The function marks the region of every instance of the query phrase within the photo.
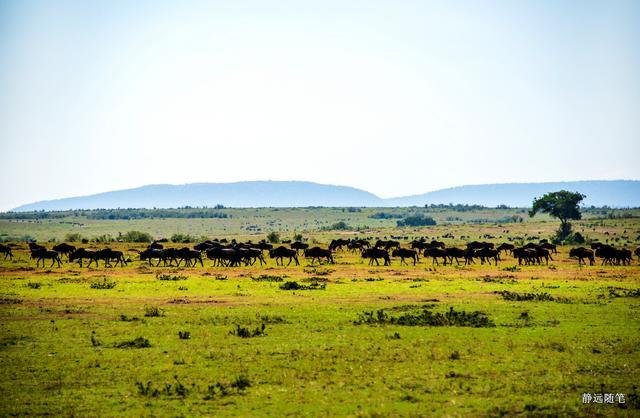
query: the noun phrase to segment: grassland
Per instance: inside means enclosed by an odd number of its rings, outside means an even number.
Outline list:
[[[72,263],[54,269],[36,269],[23,244],[17,244],[15,260],[0,261],[0,365],[0,415],[125,416],[234,416],[337,415],[370,416],[410,415],[487,416],[524,415],[626,416],[639,414],[636,383],[640,381],[640,269],[637,258],[631,266],[578,266],[564,246],[548,266],[520,266],[509,256],[499,265],[435,266],[423,259],[418,266],[370,266],[356,255],[338,251],[335,265],[312,266],[302,259],[300,267],[278,267],[271,259],[266,267],[221,268],[206,262],[204,268],[154,268],[136,260],[124,268],[80,268]],[[271,230],[279,230],[286,239],[294,230],[321,244],[338,235],[432,237],[453,233],[448,245],[488,236],[497,243],[518,235],[525,241],[550,236],[557,223],[538,217],[513,223],[464,223],[474,219],[503,219],[519,212],[515,210],[435,214],[441,224],[454,217],[468,219],[428,228],[394,229],[394,219],[373,220],[368,209],[356,213],[333,209],[237,210],[230,219],[157,219],[105,221],[65,218],[46,223],[0,220],[0,233],[12,236],[30,235],[45,240],[81,230],[84,237],[139,229],[160,237],[176,232],[243,239],[261,237]],[[589,237],[631,247],[640,233],[639,219],[596,219],[595,215],[575,224]],[[483,312],[493,326],[420,325],[423,311],[445,314],[452,308],[457,312]],[[626,410],[615,404],[582,404],[582,393],[626,393]],[[340,221],[365,229],[358,231],[319,231],[324,226]],[[143,244],[109,243],[136,259],[134,250]],[[280,286],[291,280],[316,289],[284,291]],[[381,310],[386,321],[369,321]],[[261,231],[247,231],[243,224],[256,225]]]

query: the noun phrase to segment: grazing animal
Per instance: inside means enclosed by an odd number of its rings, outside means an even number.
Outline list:
[[[343,248],[344,247],[348,246],[350,240],[346,239],[336,239],[332,240],[328,247],[330,251],[336,251]]]
[[[152,242],[147,248],[150,249],[161,250],[165,247],[157,241]]]
[[[516,247],[512,244],[508,243],[502,243],[496,248],[499,253],[503,251],[504,251],[507,253],[512,253],[515,248]]]
[[[499,258],[498,257],[498,251],[492,248],[484,247],[485,248],[478,249],[474,251],[474,256],[480,259],[482,265],[486,261],[491,266],[491,259],[493,259],[496,266],[498,265]]]
[[[0,254],[4,254],[5,255],[4,259],[6,260],[8,258],[12,259],[13,257],[13,255],[11,247],[8,246],[0,243]]]
[[[71,253],[76,250],[76,247],[65,243],[61,243],[53,247],[52,249],[62,255],[64,255],[68,258]]]
[[[540,244],[540,247],[546,249],[554,254],[557,254],[557,249],[556,245],[546,242],[544,242]]]
[[[218,266],[233,267],[238,266],[242,259],[239,251],[233,248],[226,248],[217,247],[209,249],[206,253],[207,258],[214,261],[214,266]],[[262,255],[262,250],[258,249],[260,252]]]
[[[185,263],[185,267],[189,267],[196,266],[198,262],[200,263],[203,268],[203,263],[200,251],[185,247],[180,249],[176,253],[178,261],[177,266],[179,267],[181,262],[184,261]]]
[[[36,267],[38,267],[41,260],[43,269],[45,265],[45,259],[51,259],[52,261],[50,268],[56,263],[58,264],[58,267],[61,267],[61,261],[58,252],[52,250],[42,249],[38,249],[31,251],[32,258],[36,259]]]
[[[452,264],[453,262],[454,257],[455,259],[457,264],[459,265],[459,258],[465,258],[466,256],[467,251],[466,250],[454,247],[449,247],[451,248],[445,248],[446,255],[449,259],[449,263]]]
[[[293,250],[294,248],[297,252],[307,250],[309,247],[309,245],[305,243],[303,243],[299,241],[296,241],[292,243],[291,244],[290,246]]]
[[[405,260],[405,258],[412,259],[414,267],[419,260],[418,252],[413,249],[400,248],[393,250],[392,257],[400,257],[400,263],[408,265]]]
[[[438,258],[442,258],[444,266],[445,265],[447,265],[447,253],[445,249],[438,247],[430,247],[426,249],[425,249],[423,253],[424,257],[431,257],[432,259],[432,264],[434,264],[439,265]]]
[[[379,266],[379,259],[384,259],[384,265],[386,266],[390,265],[390,259],[389,255],[387,251],[383,249],[374,247],[375,248],[371,248],[365,249],[362,253],[362,258],[369,258],[369,265],[372,265],[375,260],[376,265]]]
[[[80,267],[82,267],[83,258],[84,259],[88,259],[90,264],[95,255],[95,251],[88,250],[84,248],[79,248],[72,252],[69,256],[69,262],[79,261],[78,262]]]
[[[573,258],[577,258],[579,265],[585,263],[584,259],[588,259],[590,265],[594,265],[595,259],[593,250],[582,247],[577,247],[579,248],[574,248],[569,251],[569,257]]]
[[[334,264],[335,262],[333,258],[332,252],[330,250],[321,248],[316,246],[308,249],[304,249],[304,256],[311,259],[311,264],[313,264],[315,259],[320,263],[322,259],[326,259],[326,262],[329,263]]]
[[[283,265],[283,258],[289,258],[288,267],[292,261],[295,261],[295,266],[299,265],[299,261],[297,255],[297,251],[292,249],[287,248],[283,246],[278,247],[270,250],[269,253],[270,258],[276,258],[276,265]]]

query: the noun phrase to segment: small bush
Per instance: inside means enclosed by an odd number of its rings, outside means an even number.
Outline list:
[[[191,338],[190,332],[188,331],[179,331],[178,333],[179,339],[186,340]]]
[[[254,281],[278,282],[282,282],[284,277],[280,276],[268,275],[263,274],[257,277],[252,276],[251,279]]]
[[[65,235],[64,240],[66,242],[82,242],[82,238],[81,234],[77,233],[69,233]]]
[[[192,243],[196,241],[196,238],[188,234],[176,233],[170,237],[170,241],[174,243]]]
[[[280,284],[280,289],[285,290],[322,290],[326,289],[326,283],[313,282],[308,285],[303,285],[298,283],[294,281],[288,281],[281,285]]]
[[[164,311],[158,307],[156,306],[149,306],[145,307],[145,312],[144,316],[147,317],[158,317],[165,316]]]
[[[280,234],[277,232],[273,231],[269,233],[266,238],[270,243],[275,244],[279,243],[280,241]]]
[[[449,311],[443,314],[425,309],[418,313],[411,313],[409,312],[397,317],[390,316],[382,309],[375,312],[363,312],[354,323],[355,325],[364,324],[389,324],[407,326],[447,326],[480,327],[495,327],[495,323],[485,313],[478,311],[468,313],[465,311],[456,311],[451,306]]]
[[[138,231],[132,230],[134,231],[129,231],[121,237],[123,241],[127,242],[142,243],[149,243],[153,241],[153,240],[150,234],[144,232]]]
[[[513,301],[559,301],[560,299],[556,298],[549,294],[545,292],[539,293],[521,293],[504,290],[505,291],[497,291],[493,293],[500,294],[504,300]]]
[[[102,278],[104,279],[101,281],[94,282],[90,284],[90,288],[95,289],[105,290],[106,289],[112,289],[117,286],[115,281],[110,281],[106,278]]]
[[[252,331],[245,327],[241,327],[240,325],[236,325],[236,328],[228,332],[232,335],[235,335],[242,338],[249,338],[261,336],[265,336],[265,329],[266,327],[264,323],[258,328],[256,328]]]
[[[151,347],[151,345],[148,339],[142,337],[138,337],[132,340],[128,340],[115,344],[116,349],[117,348],[146,348]]]
[[[418,214],[414,215],[411,215],[397,221],[397,227],[414,226],[436,226],[436,221],[432,217],[428,217],[422,214]]]
[[[28,282],[27,285],[27,287],[34,289],[39,289],[41,288],[41,284],[37,282]]]
[[[181,275],[175,275],[156,273],[156,277],[158,280],[169,281],[174,281],[187,280],[188,278],[187,276]]]

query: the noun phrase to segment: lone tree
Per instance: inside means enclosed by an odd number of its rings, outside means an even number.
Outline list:
[[[529,216],[532,217],[538,212],[547,213],[554,217],[559,219],[561,223],[557,236],[562,241],[571,234],[571,225],[569,220],[577,220],[581,219],[581,213],[578,205],[586,196],[577,192],[571,192],[564,190],[556,192],[548,193],[541,197],[534,199],[532,208],[529,212]]]

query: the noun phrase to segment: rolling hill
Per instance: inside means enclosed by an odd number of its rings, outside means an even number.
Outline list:
[[[264,207],[353,206],[385,207],[396,206],[422,206],[426,204],[478,204],[492,207],[503,204],[514,207],[529,207],[533,199],[545,193],[563,189],[580,192],[587,195],[584,205],[620,207],[640,207],[640,181],[629,180],[596,181],[470,185],[443,189],[418,195],[384,199],[364,190],[343,186],[327,185],[302,181],[253,181],[230,183],[199,183],[179,185],[149,185],[137,188],[55,200],[42,201],[19,206],[13,211],[58,210],[112,208],[174,208],[187,206],[198,207],[212,207],[219,204],[229,207]]]

